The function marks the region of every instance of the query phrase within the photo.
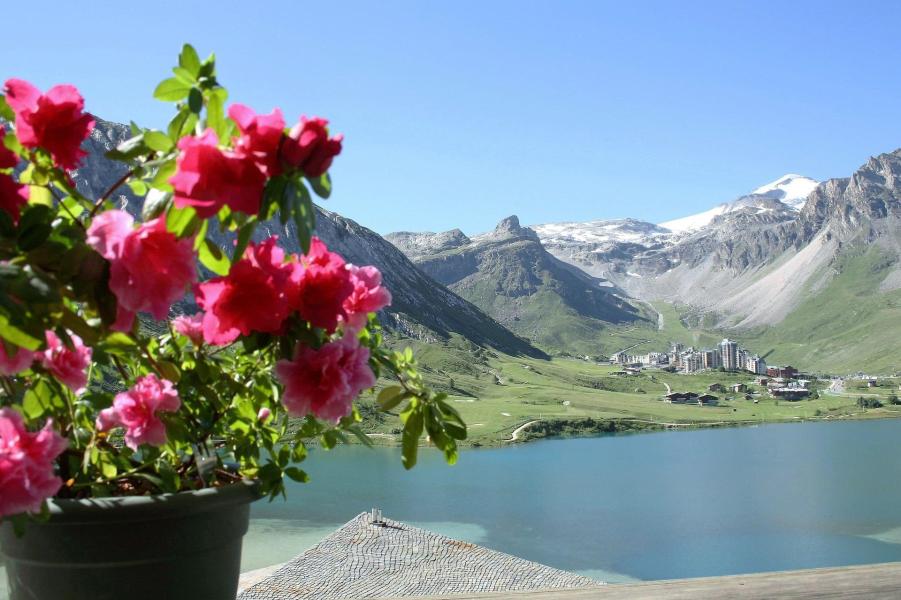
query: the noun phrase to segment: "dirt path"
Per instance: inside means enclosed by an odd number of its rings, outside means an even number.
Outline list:
[[[540,420],[532,420],[522,425],[517,428],[512,432],[511,437],[508,441],[513,442],[518,440],[519,434],[527,428],[536,423]]]

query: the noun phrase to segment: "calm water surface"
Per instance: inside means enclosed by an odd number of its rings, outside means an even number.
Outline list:
[[[901,420],[880,421],[792,424],[545,441],[503,448],[465,451],[455,467],[447,467],[438,453],[426,452],[412,472],[402,470],[397,450],[347,447],[312,454],[306,466],[314,481],[291,487],[288,501],[260,502],[254,506],[252,527],[245,543],[245,569],[285,561],[359,513],[378,506],[389,517],[546,564],[608,580],[681,578],[901,560]]]
[[[288,501],[258,502],[253,506],[251,529],[245,539],[243,570],[280,563],[301,552],[359,513],[379,506],[386,516],[532,560],[609,581],[694,577],[901,560],[901,420],[877,421],[796,424],[545,441],[496,449],[464,451],[457,466],[447,467],[438,453],[424,452],[416,469],[405,472],[396,449],[338,448],[328,453],[315,451],[305,464],[314,481],[291,486]]]

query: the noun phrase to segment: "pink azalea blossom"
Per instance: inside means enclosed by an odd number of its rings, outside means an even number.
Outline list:
[[[62,485],[62,480],[54,474],[54,462],[67,446],[67,441],[58,434],[53,428],[52,420],[48,420],[42,430],[33,433],[28,431],[20,414],[9,408],[1,408],[0,413],[0,517],[18,514],[24,512],[38,513],[44,500],[54,495]]]
[[[381,274],[377,268],[373,266],[360,267],[348,264],[348,268],[353,286],[353,291],[342,304],[346,315],[346,328],[352,331],[358,331],[366,325],[369,313],[380,310],[391,303],[391,296],[389,291],[381,285]]]
[[[207,343],[222,345],[231,343],[241,335],[248,335],[253,332],[278,333],[289,313],[288,294],[289,282],[294,266],[284,262],[284,251],[277,246],[277,237],[273,236],[258,244],[250,244],[241,260],[233,265],[227,276],[214,278],[197,286],[195,296],[198,305],[204,310],[203,323],[204,338]]]
[[[84,345],[82,339],[72,332],[68,332],[73,348],[67,347],[54,331],[48,329],[45,333],[47,348],[41,356],[43,366],[58,380],[69,388],[77,395],[85,391],[87,383],[87,371],[91,361],[92,349]]]
[[[271,413],[270,409],[266,407],[262,407],[258,412],[257,418],[261,423],[265,423],[270,417]]]
[[[235,145],[237,150],[251,156],[264,173],[270,178],[279,175],[281,171],[278,154],[280,144],[284,133],[285,123],[281,110],[277,108],[267,115],[259,115],[247,106],[240,104],[232,104],[228,110],[229,117],[236,123],[241,134]]]
[[[158,416],[157,412],[175,412],[181,407],[181,401],[171,381],[157,378],[153,373],[138,379],[132,388],[116,395],[112,407],[102,410],[97,418],[96,426],[99,431],[106,431],[120,425],[126,429],[125,444],[134,451],[142,444],[160,446],[166,443],[167,437],[165,426]]]
[[[8,79],[5,84],[6,100],[16,115],[15,124],[17,137],[25,148],[42,148],[49,152],[55,164],[62,169],[75,169],[80,161],[87,153],[79,147],[93,129],[95,122],[91,115],[84,113],[84,101],[76,87],[69,85],[56,85],[43,94],[29,82],[18,79]]]
[[[334,422],[351,413],[353,400],[364,390],[375,386],[376,379],[368,363],[370,350],[361,346],[355,336],[349,335],[339,340],[326,343],[318,350],[299,344],[292,360],[279,360],[275,368],[276,376],[284,386],[283,402],[290,416],[302,417],[311,413],[323,420]]]
[[[301,169],[307,177],[316,178],[324,174],[332,164],[334,157],[341,153],[343,137],[342,134],[330,138],[327,127],[328,121],[318,117],[309,118],[302,116],[299,122],[292,128],[282,144],[281,157],[284,162],[293,167]]]
[[[133,218],[126,212],[112,209],[97,216],[88,230],[87,243],[111,262],[110,289],[116,296],[118,309],[116,321],[112,328],[118,331],[130,331],[137,311],[147,311],[158,320],[165,319],[172,304],[183,296],[187,287],[196,280],[193,246],[191,239],[179,239],[167,230],[164,218],[153,219],[133,229]]]
[[[253,156],[240,151],[235,152],[219,149],[217,134],[211,129],[207,129],[200,137],[186,136],[178,142],[180,153],[177,159],[177,172],[170,180],[175,190],[173,201],[177,208],[192,206],[200,218],[206,219],[216,214],[226,204],[233,210],[252,215],[259,213],[266,177],[257,165]]]
[[[176,317],[172,322],[174,329],[180,334],[191,340],[195,347],[199,347],[204,343],[203,328],[203,313],[197,313],[193,315],[184,315]]]
[[[26,369],[31,365],[35,357],[35,353],[18,347],[13,351],[11,355],[7,353],[3,343],[0,343],[0,375],[9,376],[13,376]]]
[[[354,290],[350,273],[346,268],[346,264],[341,256],[328,250],[326,246],[318,237],[313,237],[308,253],[300,257],[292,277],[293,286],[289,291],[289,302],[292,308],[297,310],[302,318],[310,322],[313,326],[322,328],[331,333],[335,331],[339,322],[347,316],[344,309],[344,303]]]

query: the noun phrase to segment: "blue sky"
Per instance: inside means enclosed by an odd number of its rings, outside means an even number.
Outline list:
[[[897,34],[901,3],[868,1],[826,2],[581,2],[545,1],[214,2],[40,2],[40,26],[7,26],[0,47],[1,75],[24,77],[43,87],[62,82],[74,83],[84,92],[89,110],[105,118],[163,127],[172,108],[151,98],[152,87],[168,74],[183,41],[191,41],[202,54],[217,52],[220,78],[232,96],[262,112],[280,105],[290,121],[302,114],[326,116],[346,137],[345,150],[332,169],[336,192],[324,205],[382,233],[398,230],[442,230],[459,227],[469,234],[491,229],[500,218],[516,213],[524,223],[630,217],[658,222],[704,210],[792,171],[818,179],[848,175],[871,155],[901,147],[899,108],[901,49]]]

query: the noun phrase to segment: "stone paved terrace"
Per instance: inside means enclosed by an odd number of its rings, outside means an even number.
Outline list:
[[[402,597],[596,587],[603,585],[588,578],[440,535],[385,518],[381,525],[373,523],[369,513],[362,513],[315,546],[282,566],[270,575],[246,589],[238,596],[239,600],[331,600],[336,599]]]

